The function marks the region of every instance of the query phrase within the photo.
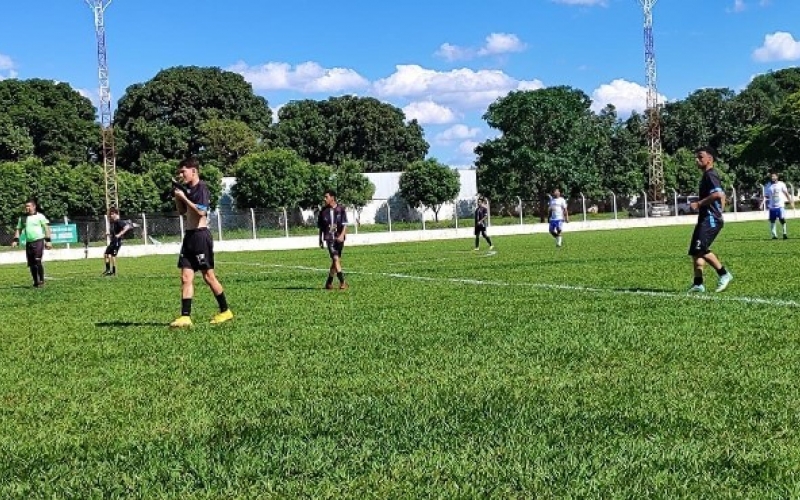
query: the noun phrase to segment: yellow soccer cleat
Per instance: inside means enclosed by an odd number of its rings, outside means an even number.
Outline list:
[[[187,328],[192,326],[193,324],[190,316],[181,316],[169,324],[171,328]]]
[[[212,324],[220,324],[232,319],[233,319],[233,312],[229,309],[225,311],[215,314],[212,318],[210,322]]]

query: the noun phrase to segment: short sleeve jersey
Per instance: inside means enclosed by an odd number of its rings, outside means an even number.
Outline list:
[[[341,235],[345,227],[348,223],[347,214],[345,209],[341,204],[334,207],[326,207],[321,210],[318,217],[318,227],[325,241],[332,241]]]
[[[116,235],[117,235],[130,225],[129,221],[118,219],[112,223],[112,239],[117,240]]]
[[[723,191],[722,185],[716,170],[712,168],[703,173],[700,184],[699,191],[699,198],[703,199],[714,193]],[[698,221],[702,221],[706,219],[717,220],[722,220],[722,206],[720,200],[715,200],[712,204],[700,207],[698,217]]]
[[[37,212],[36,214],[23,216],[19,219],[17,228],[24,237],[27,242],[31,242],[43,239],[46,235],[45,228],[49,221],[43,214]]]
[[[560,196],[556,198],[552,198],[549,205],[550,215],[550,220],[555,221],[559,221],[564,220],[564,216],[567,205],[566,200]]]
[[[187,197],[192,203],[196,205],[199,210],[208,211],[210,206],[210,192],[205,182],[201,180],[194,186],[187,186],[188,192]]]
[[[475,211],[475,225],[486,225],[486,220],[488,216],[488,210],[485,206],[479,205]]]
[[[768,208],[772,209],[783,208],[787,201],[788,201],[783,192],[788,191],[785,183],[781,181],[778,181],[774,183],[770,183],[765,186],[765,193],[767,200]]]

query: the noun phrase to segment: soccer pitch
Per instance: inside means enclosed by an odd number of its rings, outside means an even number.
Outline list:
[[[559,250],[547,234],[495,238],[496,253],[472,250],[472,239],[345,248],[343,260],[350,290],[323,291],[328,258],[325,250],[217,254],[217,269],[236,319],[217,327],[207,324],[217,305],[200,277],[196,280],[193,330],[173,331],[166,326],[180,310],[177,256],[126,259],[123,246],[116,278],[103,278],[101,260],[46,262],[47,288],[35,290],[24,265],[0,268],[0,498],[528,498],[596,497],[657,498],[783,498],[800,496],[800,359],[798,319],[800,312],[800,239],[771,241],[765,222],[728,224],[713,247],[736,278],[723,294],[685,295],[692,275],[687,249],[691,226],[567,233]],[[707,267],[706,284],[713,291],[717,276]]]

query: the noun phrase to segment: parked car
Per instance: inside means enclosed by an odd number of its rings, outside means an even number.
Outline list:
[[[698,214],[699,210],[695,209],[693,210],[690,206],[691,202],[696,202],[699,200],[698,196],[691,195],[689,196],[678,196],[677,201],[677,211],[678,215]]]
[[[668,205],[662,202],[647,202],[647,217],[659,217],[673,215]],[[644,199],[640,199],[628,207],[628,213],[630,217],[644,217],[645,214],[644,209]]]

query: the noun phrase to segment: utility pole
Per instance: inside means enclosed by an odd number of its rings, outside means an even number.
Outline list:
[[[102,145],[102,157],[104,170],[106,203],[106,210],[112,208],[119,208],[115,151],[113,125],[113,116],[111,110],[111,98],[108,74],[107,51],[105,33],[104,12],[113,0],[85,0],[93,12],[97,43],[99,86],[99,111]]]
[[[646,101],[647,137],[649,156],[649,189],[652,202],[660,202],[664,201],[665,186],[662,151],[660,117],[660,106],[658,102],[658,95],[656,81],[656,61],[653,37],[653,19],[652,10],[657,0],[638,0],[643,9],[644,15],[644,37],[647,95]]]

